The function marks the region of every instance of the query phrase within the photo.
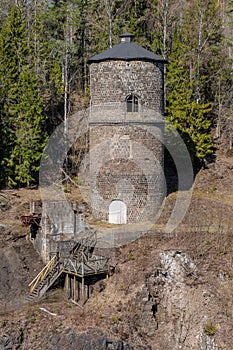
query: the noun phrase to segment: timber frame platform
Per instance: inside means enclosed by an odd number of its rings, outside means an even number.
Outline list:
[[[89,230],[91,231],[86,232],[84,237],[75,242],[67,241],[63,242],[67,246],[73,245],[71,250],[61,249],[54,253],[52,258],[42,270],[33,280],[29,285],[30,293],[28,300],[31,301],[35,299],[39,299],[47,292],[49,288],[53,286],[60,276],[65,279],[64,288],[69,298],[76,302],[80,302],[84,304],[91,294],[92,285],[97,281],[108,276],[110,271],[109,258],[95,255],[94,250],[97,240],[95,231]]]

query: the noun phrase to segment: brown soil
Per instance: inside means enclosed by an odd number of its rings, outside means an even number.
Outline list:
[[[22,232],[23,230],[12,229],[1,227],[0,230],[0,257],[1,255],[0,264],[0,312],[17,308],[25,304],[25,298],[28,293],[28,285],[34,275],[42,269],[43,263],[31,244],[26,238],[26,234]]]
[[[0,255],[0,349],[89,349],[124,349],[147,350],[204,349],[215,350],[220,349],[231,350],[233,329],[233,257],[232,245],[233,209],[233,159],[224,155],[218,155],[217,161],[199,172],[195,180],[195,186],[191,205],[183,221],[171,238],[163,234],[163,227],[174,205],[176,194],[171,194],[168,198],[160,220],[148,234],[126,246],[116,249],[114,254],[117,265],[114,273],[109,279],[96,283],[92,296],[83,308],[71,303],[60,289],[51,290],[39,304],[27,305],[24,298],[28,292],[28,284],[40,270],[43,265],[39,257],[26,237],[28,229],[21,226],[19,215],[28,214],[30,200],[40,199],[39,191],[22,189],[15,191],[0,191]],[[56,315],[51,315],[40,309],[42,307]],[[75,199],[76,195],[72,192],[69,198]],[[166,258],[163,263],[162,256]]]

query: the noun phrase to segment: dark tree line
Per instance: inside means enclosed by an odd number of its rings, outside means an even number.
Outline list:
[[[137,43],[150,50],[165,57],[169,62],[166,69],[166,118],[181,132],[195,158],[204,160],[213,152],[213,137],[220,140],[222,136],[228,136],[230,149],[232,145],[232,128],[233,120],[232,97],[232,30],[233,0],[97,0],[22,0],[6,1],[2,0],[0,7],[0,131],[0,187],[28,184],[37,181],[40,158],[48,137],[62,120],[68,120],[70,114],[88,105],[89,99],[88,58],[120,42],[117,36],[126,30],[135,34]]]

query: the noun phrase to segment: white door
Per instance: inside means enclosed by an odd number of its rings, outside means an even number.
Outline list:
[[[126,224],[127,222],[127,209],[126,205],[123,201],[117,200],[115,200],[111,202],[109,206],[109,223],[118,224]]]

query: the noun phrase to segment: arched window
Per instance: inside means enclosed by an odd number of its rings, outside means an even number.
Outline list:
[[[131,94],[127,96],[126,99],[127,108],[127,112],[138,112],[138,109],[139,101],[137,96],[133,94]]]

